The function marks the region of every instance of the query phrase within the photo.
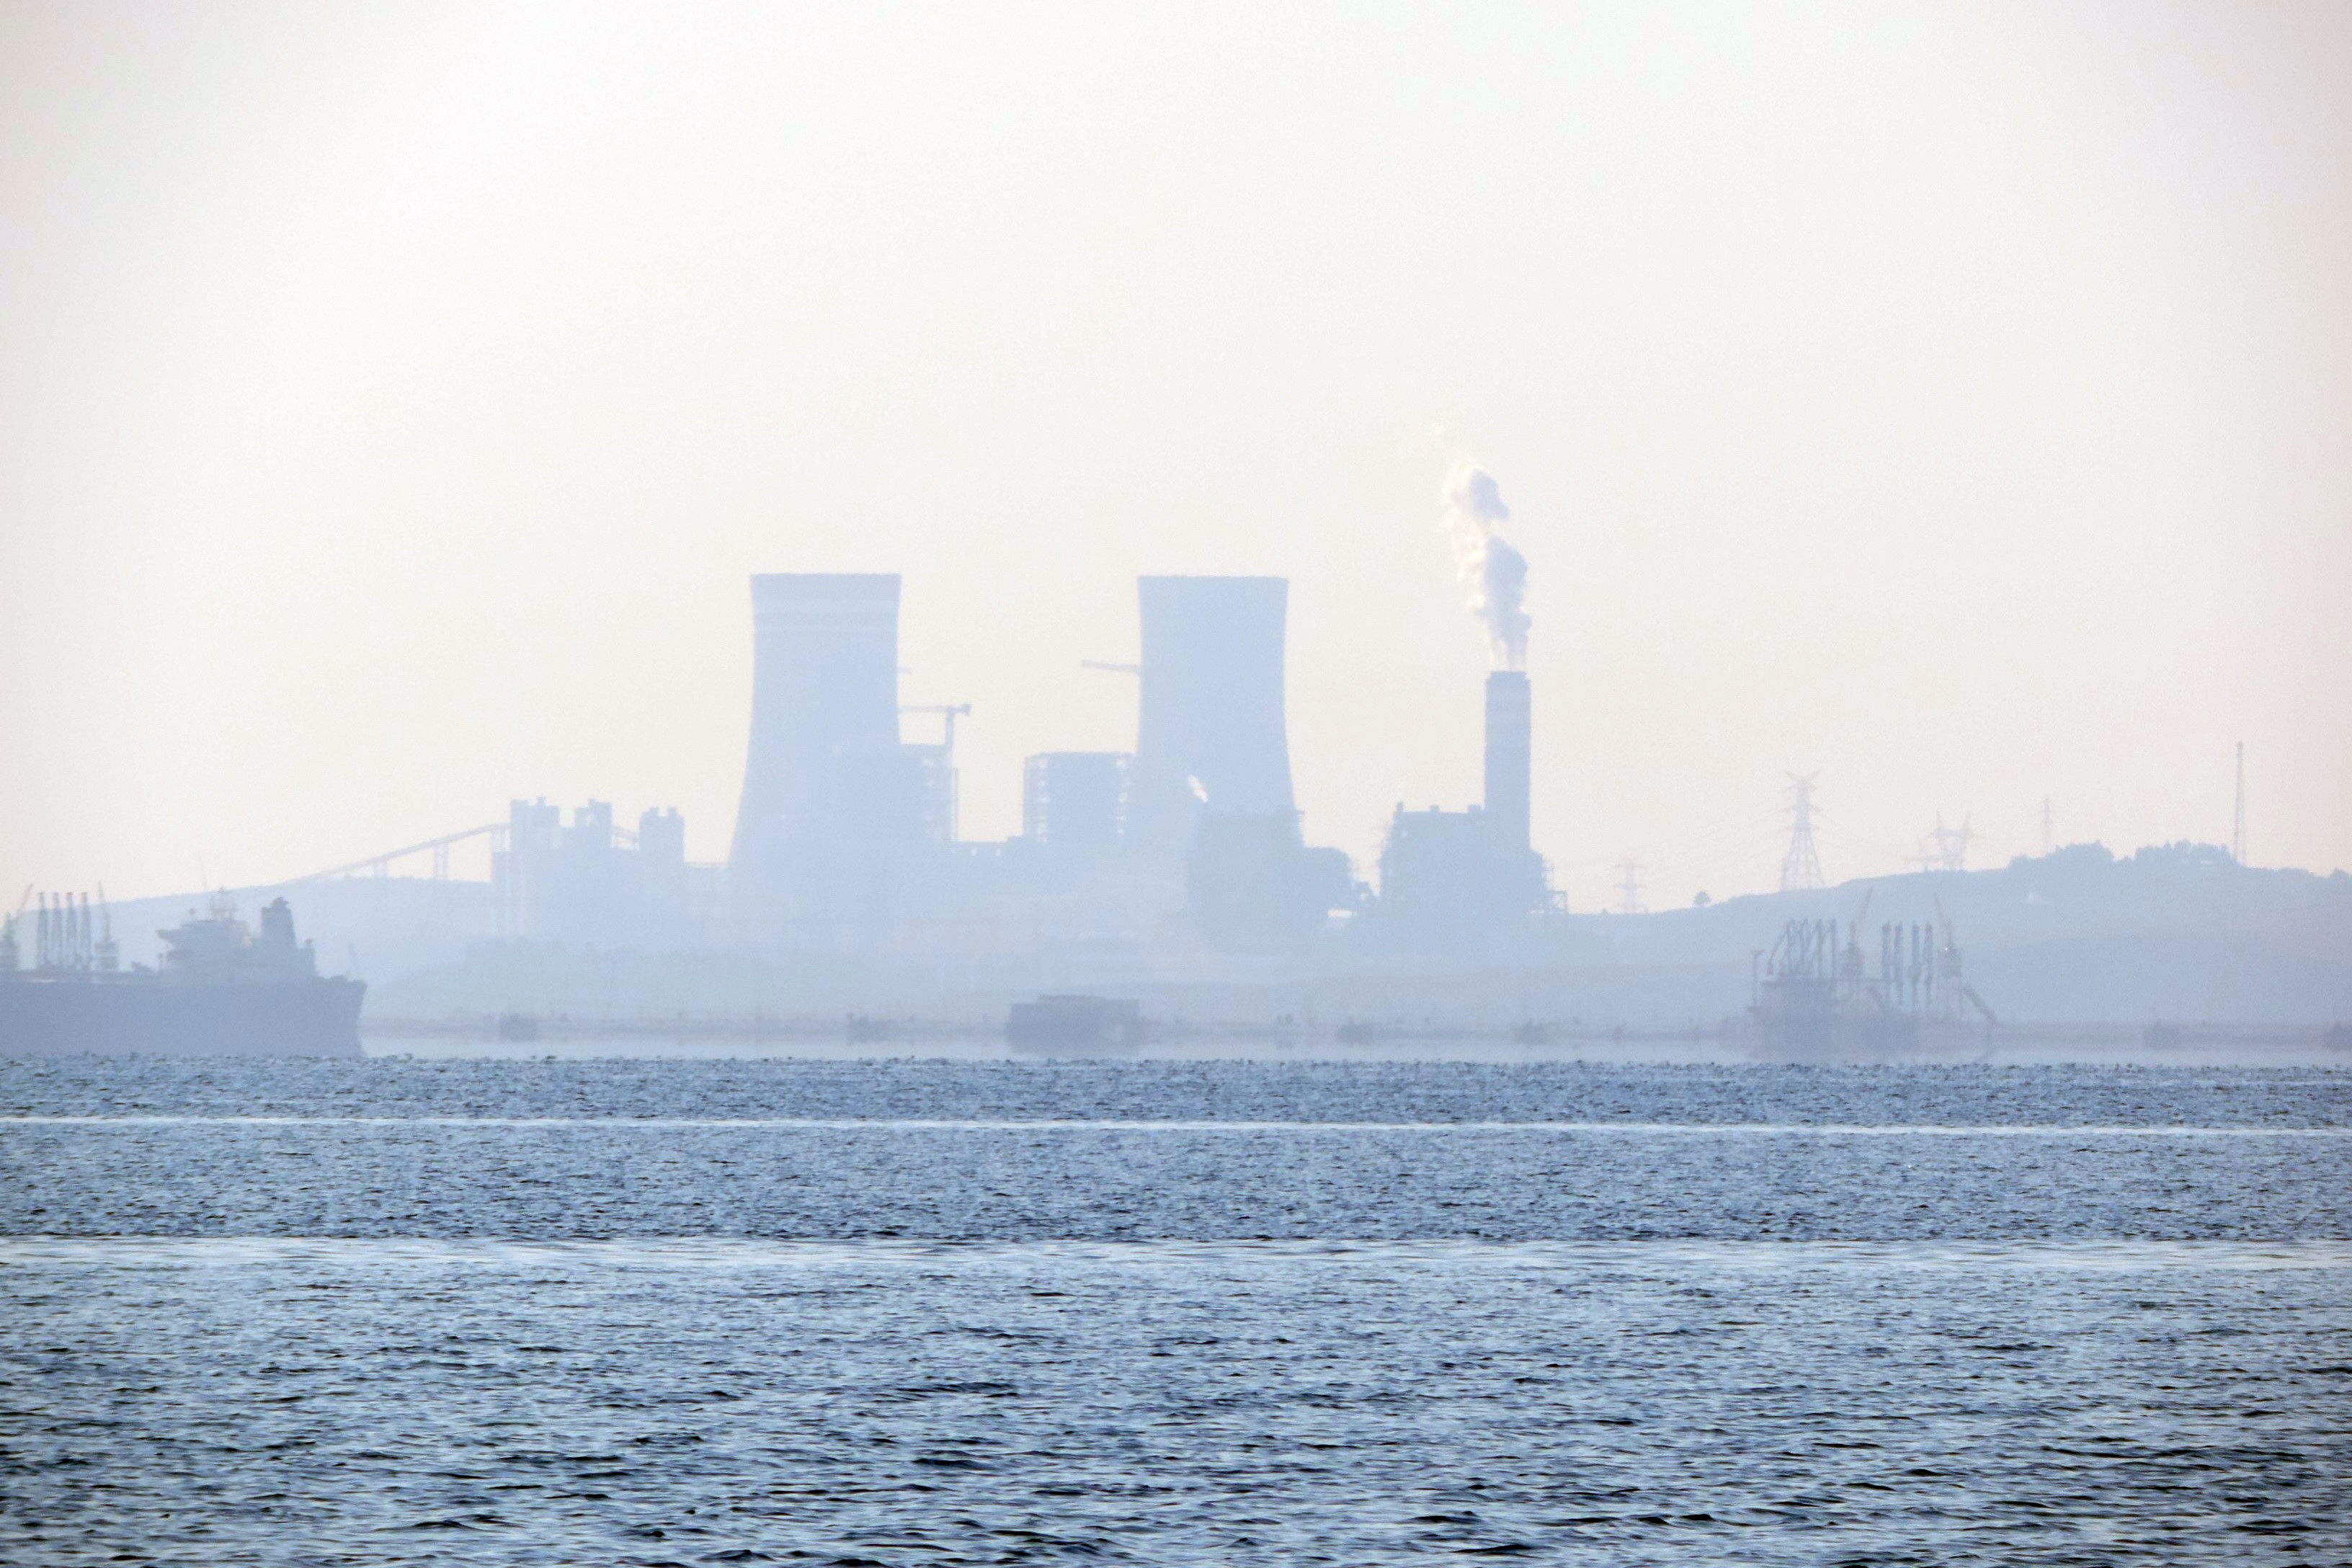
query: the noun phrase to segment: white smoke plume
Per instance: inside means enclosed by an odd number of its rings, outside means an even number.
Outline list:
[[[1530,619],[1524,608],[1527,559],[1496,531],[1510,516],[1495,479],[1482,468],[1466,461],[1457,464],[1445,485],[1443,525],[1450,537],[1468,609],[1485,624],[1499,668],[1524,668]]]

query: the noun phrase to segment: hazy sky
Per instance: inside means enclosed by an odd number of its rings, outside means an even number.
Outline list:
[[[1132,743],[1133,682],[1077,663],[1133,658],[1138,573],[1277,573],[1290,577],[1292,748],[1308,836],[1370,859],[1390,808],[1475,800],[1485,636],[1461,608],[1440,495],[1457,458],[1494,473],[1529,567],[1538,840],[1577,906],[1603,901],[1626,856],[1661,904],[1772,883],[1789,772],[1817,773],[1830,877],[1896,869],[1936,818],[1974,814],[1982,865],[2038,846],[2045,795],[2061,839],[2227,841],[2232,742],[2247,742],[2252,859],[2328,868],[2352,859],[2352,5],[2107,5],[894,7],[5,5],[0,23],[0,882],[142,893],[288,876],[497,817],[511,795],[683,807],[697,858],[724,855],[740,784],[749,700],[749,573],[903,572],[905,700],[973,703],[960,736],[968,836],[1016,832],[1023,754]]]

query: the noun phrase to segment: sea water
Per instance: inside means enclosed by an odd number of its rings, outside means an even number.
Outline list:
[[[1483,1555],[1561,1563],[2334,1563],[2352,1558],[2352,1071],[2050,1068],[1851,1068],[1437,1063],[751,1061],[63,1061],[0,1063],[0,1562],[1381,1563]]]

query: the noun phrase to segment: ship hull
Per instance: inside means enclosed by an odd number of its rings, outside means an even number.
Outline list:
[[[1011,1048],[1018,1053],[1066,1058],[1127,1057],[1138,1054],[1146,1028],[1137,1004],[1088,996],[1050,996],[1012,1005],[1005,1034]]]
[[[76,1055],[261,1056],[362,1058],[357,1021],[365,984],[358,980],[320,978],[290,983],[92,980],[0,981],[0,1056]]]

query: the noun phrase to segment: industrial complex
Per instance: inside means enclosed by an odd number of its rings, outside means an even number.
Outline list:
[[[721,868],[688,866],[676,814],[649,812],[628,837],[594,804],[564,827],[543,802],[516,802],[498,836],[496,893],[505,931],[518,936],[629,942],[698,941],[817,952],[995,952],[1076,942],[1231,954],[1300,953],[1337,935],[1385,947],[1477,945],[1554,910],[1546,867],[1530,844],[1532,694],[1524,670],[1496,670],[1486,689],[1486,801],[1463,812],[1397,810],[1373,885],[1360,881],[1345,853],[1309,844],[1294,795],[1284,693],[1287,582],[1274,577],[1150,576],[1139,579],[1137,731],[1130,752],[1040,752],[1024,764],[1023,833],[1002,843],[967,843],[959,837],[953,709],[908,710],[898,693],[899,578],[894,574],[764,574],[751,580],[753,693],[743,784],[730,858]],[[945,721],[938,743],[902,740],[902,715],[935,711]]]
[[[1831,886],[1811,844],[1812,780],[1796,778],[1780,891],[1643,913],[1632,882],[1615,910],[1568,910],[1531,836],[1536,695],[1525,667],[1524,561],[1492,531],[1500,500],[1473,481],[1460,490],[1457,562],[1496,666],[1460,697],[1483,716],[1483,799],[1454,809],[1395,807],[1373,864],[1318,843],[1295,798],[1286,695],[1288,582],[1269,576],[1145,576],[1137,581],[1138,662],[1100,666],[1135,682],[1134,742],[1129,751],[1038,752],[1021,763],[1021,832],[997,842],[961,833],[955,727],[970,707],[902,702],[898,574],[762,574],[749,580],[751,705],[740,795],[726,859],[693,862],[678,811],[513,800],[500,818],[272,886],[107,905],[51,894],[0,915],[0,971],[37,978],[171,972],[170,933],[282,897],[300,911],[324,971],[364,978],[373,1019],[576,1016],[634,1020],[851,1018],[854,1030],[992,1016],[1025,996],[1072,1008],[1139,996],[1152,1016],[1370,1037],[1398,1028],[1706,1028],[1738,1018],[1772,1052],[1799,1058],[1884,1054],[1958,1039],[1973,1050],[2011,1020],[2244,1019],[2285,1024],[2333,1022],[2352,1007],[2352,879],[2248,868],[2235,846],[2162,845],[2120,858],[2096,845],[2054,846],[1994,870],[1964,869],[1967,822],[1915,873]],[[486,880],[449,874],[459,847],[488,851]],[[1875,970],[1865,961],[1873,898],[1881,912]],[[1125,1014],[1088,1026],[1127,1040]]]
[[[1000,959],[1048,952],[1121,973],[1365,954],[1506,955],[1563,912],[1531,837],[1533,692],[1523,668],[1498,668],[1463,699],[1484,703],[1484,801],[1459,810],[1397,808],[1369,880],[1340,849],[1311,844],[1294,793],[1286,700],[1288,581],[1269,576],[1147,575],[1137,583],[1139,662],[1097,666],[1134,679],[1135,741],[1128,752],[1041,752],[1023,761],[1021,833],[1000,842],[967,841],[960,832],[955,730],[969,705],[909,705],[900,700],[900,576],[888,574],[772,574],[750,578],[751,700],[740,802],[725,861],[689,861],[684,817],[669,806],[643,810],[631,825],[601,799],[567,809],[544,798],[511,800],[503,817],[253,892],[296,891],[352,967],[389,957],[403,969],[486,939],[583,950]],[[453,850],[488,847],[487,883],[451,877]],[[135,948],[149,910],[123,922]],[[394,875],[428,858],[430,876]]]

